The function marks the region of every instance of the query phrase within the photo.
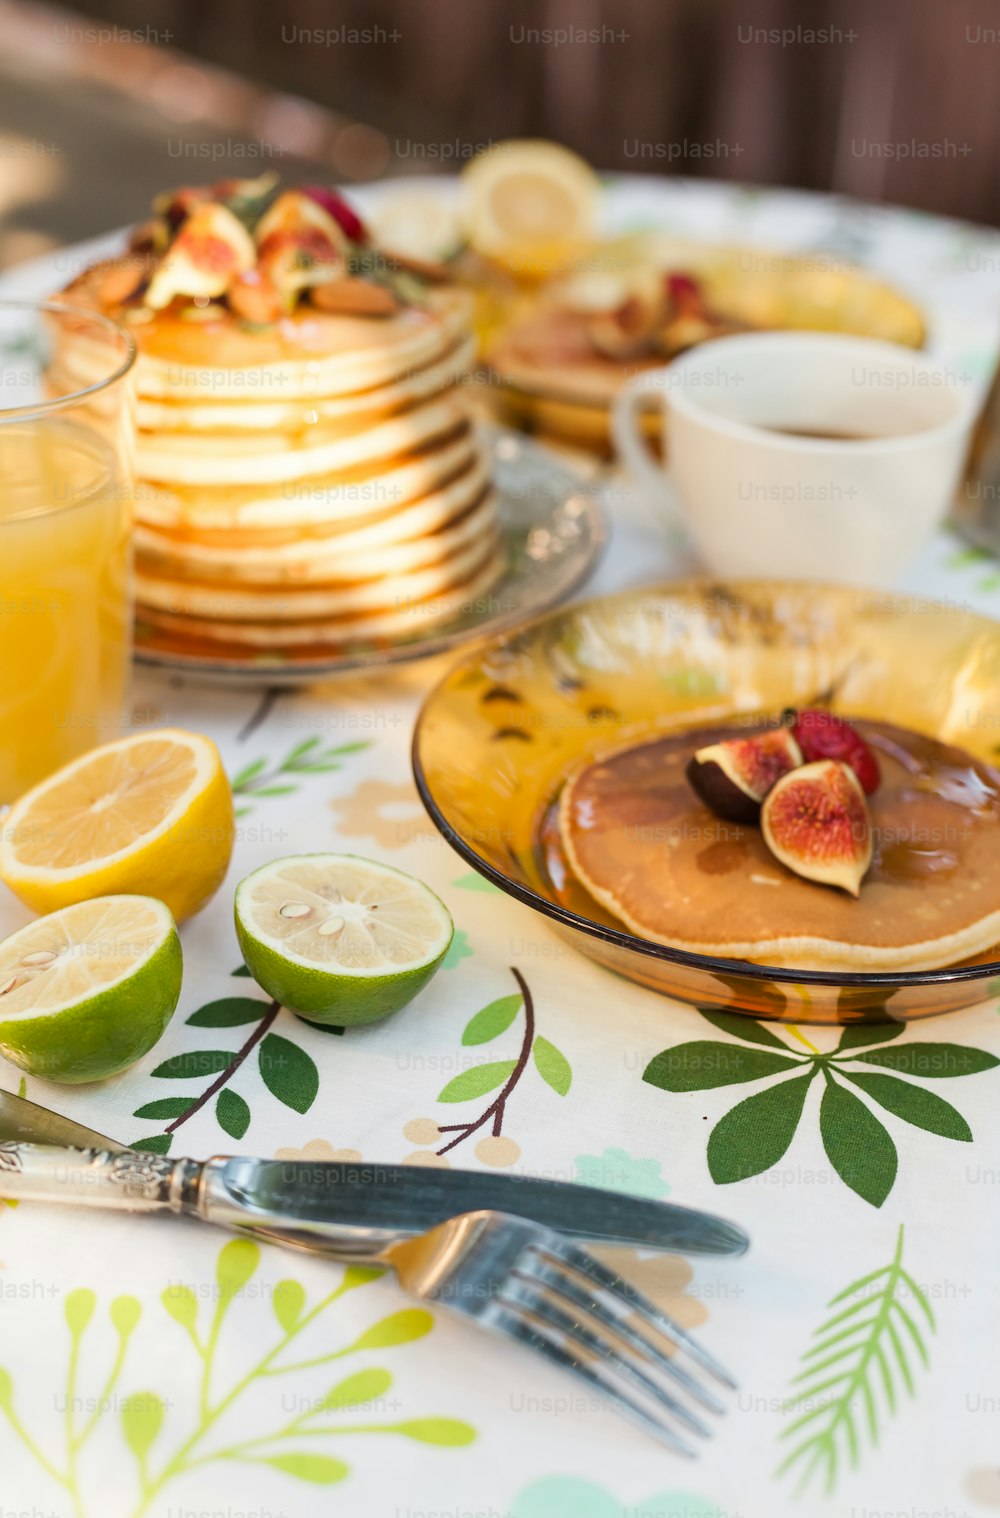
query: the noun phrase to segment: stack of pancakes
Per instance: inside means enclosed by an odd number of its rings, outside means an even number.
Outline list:
[[[136,524],[138,618],[162,635],[254,652],[418,636],[484,593],[503,571],[497,505],[483,453],[472,429],[461,383],[475,354],[467,292],[437,284],[386,315],[323,311],[306,302],[275,323],[254,325],[216,303],[173,303],[130,320],[137,343],[138,434]],[[104,307],[114,262],[92,267],[66,294]]]

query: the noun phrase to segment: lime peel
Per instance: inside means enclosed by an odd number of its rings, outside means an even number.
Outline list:
[[[30,1074],[68,1085],[99,1080],[120,1073],[150,1050],[162,1034],[180,999],[183,958],[174,920],[164,903],[150,897],[119,895],[77,903],[26,925],[0,943],[0,1054]]]

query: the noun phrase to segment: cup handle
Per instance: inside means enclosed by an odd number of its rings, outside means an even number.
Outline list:
[[[681,525],[680,516],[666,489],[667,477],[664,465],[652,452],[642,432],[639,415],[645,396],[658,395],[661,409],[665,410],[666,388],[663,369],[647,371],[628,379],[615,398],[612,413],[612,435],[616,451],[628,470],[641,482],[656,489],[663,504],[667,505],[671,522],[675,527]]]

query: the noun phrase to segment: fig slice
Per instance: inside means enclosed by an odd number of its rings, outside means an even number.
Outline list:
[[[699,749],[687,766],[686,777],[702,801],[719,817],[736,822],[756,822],[762,801],[780,778],[802,764],[802,754],[790,729],[779,727],[741,738],[729,739]]]
[[[243,225],[223,206],[207,202],[196,206],[187,217],[152,277],[144,298],[145,305],[154,310],[162,309],[177,297],[213,299],[225,293],[236,276],[252,267],[255,260],[254,244]]]
[[[871,820],[864,790],[853,769],[841,760],[822,760],[803,765],[779,779],[763,802],[760,819],[763,837],[774,856],[791,871],[810,881],[837,887],[857,898],[864,875],[871,864],[873,850]]]
[[[309,194],[294,190],[282,193],[266,210],[255,227],[255,239],[259,248],[277,235],[287,236],[311,232],[318,235],[334,250],[342,261],[346,258],[350,243],[337,220]]]

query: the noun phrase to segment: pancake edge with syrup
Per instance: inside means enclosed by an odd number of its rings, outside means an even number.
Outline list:
[[[402,506],[395,505],[363,517],[280,533],[235,528],[226,534],[165,530],[136,521],[135,542],[149,563],[155,559],[203,579],[241,579],[272,582],[300,572],[309,578],[339,578],[328,571],[336,556],[409,542],[439,531],[468,512],[490,486],[490,471],[485,458],[475,458],[471,466],[438,488]]]
[[[468,373],[476,354],[476,338],[471,334],[461,337],[445,355],[423,367],[406,369],[396,380],[372,388],[331,396],[315,393],[297,398],[264,400],[249,394],[223,401],[138,397],[136,409],[139,430],[151,432],[258,430],[299,431],[305,426],[347,419],[372,419],[400,411],[415,401],[426,399],[445,391]]]
[[[507,554],[502,540],[493,539],[484,545],[485,556],[468,576],[436,594],[408,600],[398,597],[393,601],[391,586],[384,607],[375,610],[352,613],[339,617],[278,622],[225,621],[175,613],[141,605],[139,619],[153,628],[187,642],[197,642],[209,647],[230,646],[244,651],[340,647],[375,639],[394,638],[411,631],[417,623],[422,632],[457,618],[501,580],[507,569]]]
[[[290,491],[287,486],[255,484],[209,487],[171,486],[143,481],[136,493],[136,517],[143,525],[184,534],[216,534],[223,543],[232,529],[261,534],[268,543],[290,532],[333,530],[370,520],[424,497],[466,470],[481,457],[471,426],[466,421],[459,429],[419,451],[401,454],[383,464],[371,463],[313,477]]]
[[[422,448],[433,439],[456,431],[467,418],[467,410],[450,392],[414,404],[411,408],[380,419],[367,428],[348,431],[317,427],[308,431],[308,442],[302,435],[279,432],[237,433],[138,433],[137,468],[141,479],[172,485],[237,485],[293,483],[320,474],[387,459]]]
[[[952,932],[899,945],[879,945],[851,942],[845,939],[802,933],[749,940],[727,939],[720,934],[708,940],[655,932],[622,906],[615,892],[591,879],[575,845],[571,811],[578,798],[578,786],[594,769],[620,757],[671,738],[691,736],[693,753],[701,729],[682,734],[677,732],[650,733],[593,756],[568,776],[559,796],[557,811],[558,838],[572,873],[587,893],[635,936],[651,943],[715,959],[745,961],[784,969],[845,972],[922,971],[953,966],[1000,943],[1000,907]],[[810,888],[825,893],[834,888],[806,881]],[[973,761],[985,769],[991,768],[983,760]],[[784,873],[785,867],[775,860],[776,867]]]
[[[135,577],[137,603],[176,615],[227,622],[280,623],[314,618],[321,622],[355,612],[384,609],[401,604],[408,605],[441,594],[469,577],[495,545],[498,535],[495,528],[489,528],[431,564],[407,572],[304,587],[259,587],[247,585],[224,586],[172,578],[138,566]]]
[[[396,536],[387,530],[396,525],[390,520],[376,537],[369,531],[344,535],[344,541],[335,538],[296,545],[295,556],[272,548],[270,562],[264,549],[246,563],[235,548],[227,558],[223,550],[215,561],[188,556],[179,540],[152,541],[142,528],[136,530],[136,544],[144,571],[168,579],[256,589],[311,587],[387,577],[444,561],[458,549],[495,528],[497,517],[497,496],[486,487],[486,474],[483,470],[479,488],[453,510],[433,524],[423,521],[411,536]]]

